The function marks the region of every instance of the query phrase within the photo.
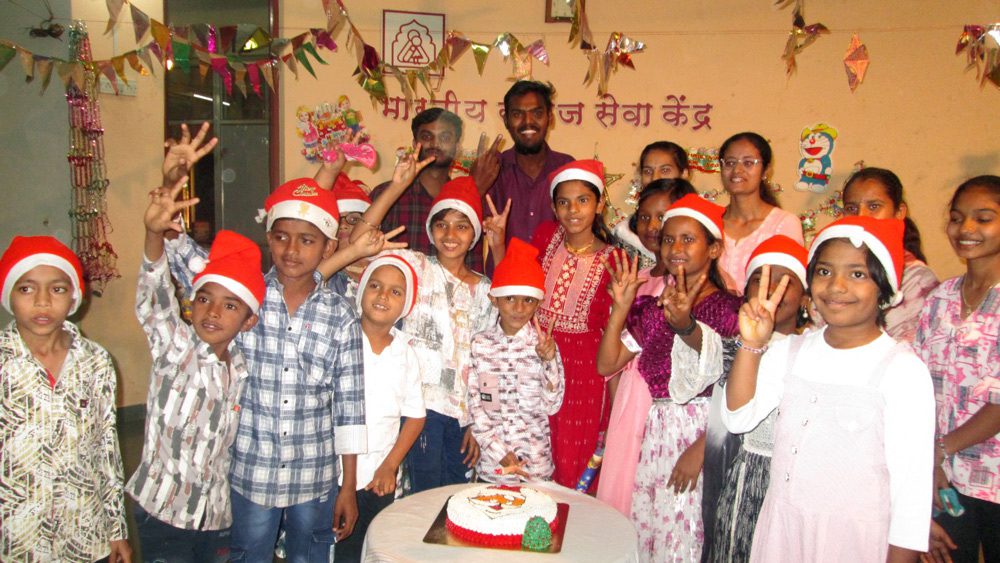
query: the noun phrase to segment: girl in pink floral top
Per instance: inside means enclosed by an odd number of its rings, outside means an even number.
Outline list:
[[[980,545],[986,562],[1000,559],[1000,466],[1000,325],[1000,176],[978,176],[960,185],[951,201],[947,235],[957,256],[966,261],[967,274],[945,281],[928,296],[920,316],[914,345],[929,368],[934,381],[937,401],[937,438],[935,474],[935,491],[951,484],[966,512],[956,518],[943,511],[935,518],[957,547],[950,555],[954,561],[978,561]]]

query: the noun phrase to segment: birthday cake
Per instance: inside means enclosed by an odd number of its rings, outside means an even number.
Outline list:
[[[549,495],[529,487],[484,484],[473,486],[451,497],[448,501],[446,527],[455,536],[470,543],[492,546],[520,546],[526,525],[534,517],[541,517],[554,534],[558,524],[557,504]]]

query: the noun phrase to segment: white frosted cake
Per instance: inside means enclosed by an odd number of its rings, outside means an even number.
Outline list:
[[[466,541],[483,545],[520,545],[527,521],[533,517],[541,517],[554,533],[557,526],[557,504],[549,495],[529,487],[483,484],[473,486],[452,496],[448,503],[446,527],[453,534]]]

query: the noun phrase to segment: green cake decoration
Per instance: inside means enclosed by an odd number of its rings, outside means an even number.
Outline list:
[[[522,539],[522,547],[528,550],[535,551],[543,551],[548,549],[552,544],[552,532],[547,522],[541,516],[536,516],[529,519],[526,524]]]

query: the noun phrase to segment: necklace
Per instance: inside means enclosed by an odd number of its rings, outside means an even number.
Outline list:
[[[974,306],[969,302],[966,296],[966,279],[964,279],[960,289],[961,305],[962,305],[961,314],[963,318],[967,317],[974,311],[978,310],[996,283],[988,285],[982,296],[978,300]]]
[[[571,254],[575,255],[579,255],[583,254],[589,250],[595,243],[597,239],[595,236],[590,242],[583,246],[578,248],[574,248],[569,244],[568,240],[564,240],[564,245],[567,251]]]

